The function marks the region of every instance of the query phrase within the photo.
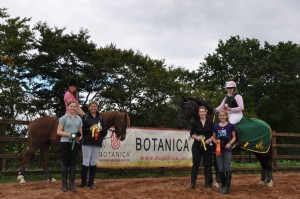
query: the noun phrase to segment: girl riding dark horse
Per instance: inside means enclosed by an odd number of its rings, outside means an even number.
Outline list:
[[[208,114],[211,119],[215,118],[214,117],[214,111],[212,107],[207,103],[204,101],[197,100],[193,98],[183,98],[182,103],[181,101],[180,109],[179,113],[177,117],[177,127],[180,129],[186,128],[187,123],[192,117],[196,118],[197,117],[197,113],[199,106],[205,106],[208,110]],[[262,152],[253,151],[261,166],[262,167],[261,172],[261,180],[258,184],[265,185],[266,185],[270,187],[273,187],[272,166],[272,148],[269,144],[266,151]],[[242,146],[240,147],[247,150],[249,150],[248,149]],[[238,135],[237,138],[241,137],[241,135]],[[243,132],[239,132],[240,134]],[[237,141],[240,142],[240,140]]]
[[[21,183],[25,183],[24,177],[25,171],[25,167],[28,162],[33,159],[37,150],[40,149],[40,163],[49,181],[52,182],[57,181],[53,177],[49,170],[47,165],[49,148],[52,145],[59,145],[60,138],[57,134],[58,118],[54,117],[45,116],[30,122],[28,126],[28,140],[29,148],[24,155],[21,161],[19,174],[17,179]],[[116,111],[101,112],[104,120],[109,128],[114,126],[114,130],[109,130],[114,132],[119,140],[123,141],[126,137],[126,130],[130,125],[130,119],[127,113],[124,113]]]

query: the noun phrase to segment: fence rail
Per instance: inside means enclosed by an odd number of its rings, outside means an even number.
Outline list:
[[[6,137],[2,134],[6,128],[6,125],[13,124],[28,125],[30,121],[8,120],[0,120],[0,175],[15,175],[16,171],[5,171],[5,164],[6,160],[11,159],[21,159],[23,154],[19,153],[9,154],[4,153],[4,147],[5,143],[9,142],[18,143],[23,143],[27,142],[27,138],[13,137]],[[277,143],[277,137],[299,137],[300,139],[300,134],[295,133],[280,133],[272,132],[272,144],[273,166],[274,170],[277,171],[295,170],[300,171],[300,167],[295,166],[281,167],[278,166],[278,160],[288,160],[286,159],[295,160],[300,160],[300,155],[278,155],[278,148],[291,148],[296,149],[300,148],[300,144],[285,144]],[[160,167],[156,168],[112,168],[114,169],[101,168],[98,170],[112,173],[125,172],[140,172],[157,171],[163,173],[166,171],[175,171],[182,170],[180,171],[190,170],[190,167]],[[255,156],[250,151],[248,155],[233,155],[233,159],[239,160],[240,159],[255,159]],[[247,168],[233,168],[233,171],[256,171],[260,170],[260,167],[251,167]],[[56,159],[60,158],[60,154],[49,154],[49,159]],[[31,173],[40,174],[44,172],[40,171],[28,171],[29,175]],[[61,171],[53,171],[53,173],[58,172],[58,173]],[[35,156],[39,156],[38,154]]]
[[[279,133],[273,132],[272,135],[272,151],[273,161],[273,165],[276,169],[278,166],[278,159],[296,159],[300,160],[300,156],[298,155],[292,155],[294,156],[288,155],[278,155],[278,149],[279,147],[288,148],[300,148],[300,144],[277,144],[277,140],[276,137],[299,137],[300,139],[300,134],[288,133]],[[300,168],[299,169],[300,171]]]

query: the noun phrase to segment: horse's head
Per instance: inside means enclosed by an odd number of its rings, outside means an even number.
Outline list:
[[[180,104],[179,112],[177,116],[176,122],[177,126],[177,128],[181,129],[185,127],[186,126],[189,119],[196,116],[197,115],[197,111],[199,106],[193,101],[187,98],[183,98]]]
[[[207,102],[201,100],[197,100],[193,98],[185,98],[183,97],[182,101],[181,101],[178,115],[176,120],[177,128],[181,129],[186,127],[187,126],[187,122],[193,117],[195,118],[198,117],[198,112],[199,106],[205,106],[208,110],[208,115],[212,115],[213,113],[213,108],[210,106],[209,106]]]
[[[130,124],[130,119],[127,113],[122,113],[120,111],[116,118],[115,125],[115,132],[118,139],[122,141],[125,140],[127,131],[126,130],[128,126],[129,128]]]

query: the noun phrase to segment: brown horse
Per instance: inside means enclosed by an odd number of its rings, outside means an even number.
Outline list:
[[[47,165],[50,145],[59,145],[60,141],[60,136],[57,135],[58,119],[59,118],[47,116],[42,117],[37,119],[30,122],[28,126],[28,140],[29,148],[26,152],[21,161],[19,174],[17,180],[21,183],[25,183],[24,175],[25,173],[25,167],[28,162],[33,159],[37,150],[40,149],[40,163],[48,179],[48,181],[52,182],[57,181],[53,177],[49,170]],[[126,130],[129,125],[130,127],[130,119],[127,113],[124,113],[116,111],[109,111],[101,113],[108,128],[114,126],[114,130],[108,129],[115,133],[118,139],[122,141],[126,139]]]

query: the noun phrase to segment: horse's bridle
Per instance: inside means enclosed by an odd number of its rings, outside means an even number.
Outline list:
[[[109,137],[104,137],[104,139],[109,139],[113,136],[113,132],[114,134],[115,132],[118,139],[121,137],[122,132],[126,132],[127,126],[127,121],[125,121],[124,116],[121,122],[121,124],[119,128],[116,128],[117,125],[115,125],[115,129],[110,129],[112,128],[108,129],[108,130],[112,132],[111,136]]]
[[[188,118],[191,118],[189,117],[193,116],[197,115],[197,111],[194,110],[197,110],[193,108],[195,107],[191,104],[190,100],[185,100],[187,101],[183,102],[184,104],[181,108],[184,108],[184,106],[186,103],[188,106],[189,107],[185,108],[186,112],[185,110],[184,114],[182,114],[178,115],[178,118],[182,120],[186,125]],[[191,116],[190,114],[189,116],[189,112],[192,112]],[[188,111],[189,110],[191,111]]]

